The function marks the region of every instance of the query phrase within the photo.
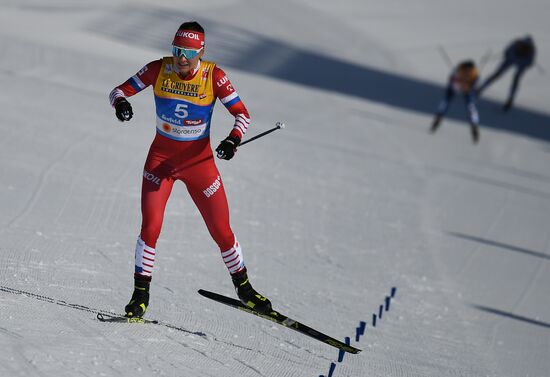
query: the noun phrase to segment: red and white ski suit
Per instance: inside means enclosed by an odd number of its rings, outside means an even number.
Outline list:
[[[229,135],[242,139],[250,123],[248,111],[224,72],[212,62],[202,61],[191,75],[182,80],[172,67],[172,57],[165,57],[149,63],[127,81],[113,89],[110,95],[110,104],[114,107],[120,99],[131,96],[152,85],[154,90],[157,132],[151,146],[144,166],[141,203],[142,215],[142,225],[136,248],[136,264],[135,273],[145,276],[151,276],[154,264],[156,243],[160,233],[167,201],[175,181],[180,180],[185,184],[190,195],[201,214],[212,237],[219,247],[226,266],[231,274],[244,269],[244,263],[241,249],[230,226],[228,205],[222,180],[215,164],[210,144],[209,132],[212,112],[216,99],[219,99],[236,119]]]

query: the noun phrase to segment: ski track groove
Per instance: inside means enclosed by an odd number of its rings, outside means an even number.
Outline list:
[[[98,89],[92,89],[86,85],[81,85],[73,84],[73,82],[80,83],[80,80],[76,80],[59,81],[55,75],[59,73],[59,69],[49,69],[49,67],[56,67],[63,66],[63,58],[72,53],[64,48],[50,46],[47,48],[42,45],[27,39],[17,39],[13,38],[9,41],[13,44],[17,41],[20,46],[26,46],[24,49],[25,53],[32,50],[35,54],[45,55],[40,60],[44,63],[39,68],[47,71],[29,71],[0,68],[0,72],[12,79],[31,81],[32,83],[39,82],[44,84],[48,87],[54,86],[63,89],[63,91],[69,91],[76,92],[83,95],[96,98],[101,95],[106,95]],[[90,58],[90,62],[83,58],[82,62],[90,65],[89,69],[93,68],[93,60],[96,56],[91,54],[86,56]],[[47,65],[43,62],[47,60]],[[9,48],[13,48],[10,44]],[[54,75],[52,79],[50,75]]]
[[[74,191],[76,178],[78,178],[73,175],[71,176],[70,185],[68,191],[68,192],[64,197],[63,204],[60,206],[57,214],[53,220],[54,225],[55,224],[59,224],[59,221],[72,197]],[[79,168],[77,171],[77,176],[81,176],[81,171]]]
[[[25,373],[24,375],[39,376],[50,377],[46,373],[41,371],[35,364],[34,360],[29,356],[24,355],[25,349],[29,349],[41,354],[48,354],[43,351],[42,347],[33,343],[29,342],[23,337],[16,339],[16,344],[12,346],[12,350],[16,357],[22,360],[26,370],[33,372],[29,373]],[[63,363],[53,356],[49,355],[57,362]],[[19,368],[15,370],[21,375]],[[15,364],[19,366],[20,368],[21,364]]]
[[[493,219],[488,227],[484,233],[483,231],[483,238],[489,239],[489,235],[495,228],[498,224],[502,217],[507,206],[508,206],[510,197],[512,194],[511,190],[507,190],[505,199],[503,204],[499,208]],[[457,272],[457,275],[462,275],[466,268],[470,266],[475,256],[477,256],[481,247],[480,245],[476,245],[473,249],[468,255]]]
[[[113,261],[108,255],[104,253],[101,247],[96,247],[95,250],[101,257],[111,264],[113,263]]]
[[[9,221],[4,229],[10,229],[20,220],[27,215],[35,206],[45,185],[46,180],[64,159],[73,151],[90,140],[91,135],[88,135],[76,142],[71,144],[51,163],[49,165],[39,176],[38,182],[36,184],[31,196],[22,210]]]
[[[180,340],[178,340],[174,338],[169,335],[165,335],[166,337],[175,343],[180,345],[186,349],[188,349],[202,356],[208,360],[219,364],[223,366],[225,366],[226,365],[222,362],[210,356],[205,352],[197,349],[192,346],[187,344]]]
[[[104,228],[108,224],[111,219],[117,198],[114,196],[110,196],[108,200],[105,201],[101,200],[95,200],[94,202],[99,204],[96,206],[94,206],[91,212],[95,213],[97,211],[100,215],[96,216],[96,223],[92,229],[97,229]],[[111,188],[118,188],[125,177],[124,174],[117,174],[116,179],[111,186]],[[91,219],[94,215],[90,215]],[[95,195],[97,196],[97,192]]]
[[[115,209],[118,202],[119,201],[116,195],[111,195],[109,202],[107,206],[107,212],[105,217],[105,221],[101,224],[105,227],[113,217],[113,214],[116,214]],[[118,174],[116,179],[112,187],[113,189],[117,189],[121,187],[121,184],[126,177],[131,168],[126,167],[121,174]],[[134,172],[137,174],[140,172]]]
[[[427,235],[427,242],[428,248],[432,251],[433,259],[443,285],[440,289],[444,292],[448,289],[451,293],[459,290],[458,279],[459,274],[452,269],[453,265],[446,265],[444,259],[442,260],[441,244],[447,242],[445,233],[440,231],[435,232],[433,231],[447,225],[439,219],[445,219],[445,215],[446,207],[437,201],[434,206],[429,204],[434,202],[433,197],[441,198],[446,203],[462,202],[462,198],[465,194],[465,184],[461,180],[447,188],[449,180],[453,183],[452,176],[444,173],[436,175],[430,174],[430,167],[425,169],[426,174],[423,180],[426,183],[423,192],[423,203],[421,211],[421,218],[422,224],[421,229],[424,229]],[[467,356],[471,360],[479,356],[487,349],[470,340],[469,328],[461,328],[467,332],[455,334],[463,338],[452,339],[451,342],[447,341],[450,345],[460,344],[460,342],[467,342],[472,354]],[[464,321],[464,319],[460,312],[460,308],[464,305],[455,299],[450,298],[443,303],[452,313],[457,312],[458,319]],[[462,376],[470,376],[470,374],[463,374],[465,370],[461,368],[453,371],[453,375]],[[481,369],[481,370],[474,368],[475,372],[481,375],[489,370],[486,364]],[[449,373],[449,370],[441,371],[435,375],[445,375]],[[405,358],[404,368],[408,371],[407,358]],[[418,376],[423,376],[429,374],[426,370],[426,373],[419,373]],[[438,364],[433,367],[439,369]],[[445,195],[441,196],[442,191]],[[408,375],[407,372],[402,375]],[[450,188],[450,192],[446,191]],[[452,355],[447,356],[452,358]]]
[[[233,357],[233,361],[234,360],[243,365],[249,369],[253,371],[253,372],[261,377],[266,377],[265,375],[261,373],[262,372],[252,366],[241,360],[235,357]]]
[[[261,327],[260,331],[265,334],[269,337],[275,340],[274,344],[278,344],[285,343],[289,345],[296,350],[302,351],[308,353],[317,358],[326,359],[323,361],[327,361],[331,359],[329,359],[319,355],[310,350],[305,347],[300,346],[290,340],[283,335],[284,330],[291,331],[293,330],[289,329],[283,328],[281,332],[281,337],[278,337],[262,328]],[[277,350],[293,356],[295,357],[295,354],[280,347],[278,347]],[[308,342],[310,340],[306,335],[304,341],[304,342]],[[324,345],[328,348],[333,348],[329,345]],[[292,360],[292,361],[299,365],[299,362]],[[291,361],[290,359],[286,361]],[[333,349],[336,351],[336,348]],[[291,335],[288,336],[291,337]]]
[[[542,272],[546,270],[546,266],[548,262],[547,259],[543,259],[540,263],[537,264],[537,268],[535,273],[530,275],[529,281],[525,288],[519,296],[515,303],[512,306],[510,312],[514,314],[518,314],[517,311],[527,297],[527,293],[531,291],[535,285],[535,283],[539,278],[541,276]],[[494,349],[498,327],[499,328],[511,319],[501,316],[494,322],[496,323],[492,326],[491,333],[491,345]],[[545,252],[550,252],[550,235],[547,235],[547,239],[546,243]]]
[[[59,209],[57,216],[55,218],[54,223],[58,223],[60,218],[62,217],[66,208],[68,204],[71,200],[73,196],[77,182],[84,176],[83,172],[87,172],[89,170],[85,167],[81,165],[81,168],[76,170],[73,174],[71,174],[70,186],[64,198],[63,205]],[[87,163],[89,163],[91,159],[87,158]],[[95,199],[94,202],[98,202]]]
[[[17,269],[15,274],[11,273],[10,276],[13,277],[17,277],[20,279],[24,276],[29,272],[29,266],[32,266],[32,260],[33,256],[28,252],[21,252],[21,250],[28,251],[31,247],[36,241],[34,237],[28,236],[24,238],[23,247],[17,247],[8,249],[7,253],[9,253],[6,258],[7,263],[0,263],[0,271],[2,271],[2,276],[8,276],[7,272],[12,269],[16,266],[26,266],[26,269],[21,268]],[[2,254],[6,255],[6,252],[2,250]],[[6,228],[0,230],[0,234],[2,234],[2,231]]]

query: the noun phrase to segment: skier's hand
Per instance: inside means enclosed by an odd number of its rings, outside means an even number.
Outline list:
[[[230,160],[234,155],[237,150],[237,146],[239,145],[241,140],[237,137],[229,136],[227,138],[220,142],[219,146],[216,149],[217,157],[221,159]]]
[[[116,103],[115,108],[115,112],[117,117],[121,122],[126,121],[128,121],[132,118],[133,114],[132,107],[128,101],[126,99],[122,98]]]

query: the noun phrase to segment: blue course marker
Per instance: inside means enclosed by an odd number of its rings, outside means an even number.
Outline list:
[[[343,361],[345,353],[345,351],[341,350],[339,352],[338,358],[338,362],[341,363]],[[345,344],[349,346],[350,344],[350,337],[345,337]]]
[[[338,356],[338,362],[341,363],[343,361],[345,353],[345,351],[341,350],[340,349]]]
[[[335,369],[336,365],[335,363],[331,363],[328,375],[328,377],[332,377],[333,374]]]
[[[362,321],[361,320],[360,325],[356,330],[356,337],[355,339],[358,343],[360,336],[364,335],[366,326],[366,322]]]
[[[397,289],[396,287],[392,287],[390,296],[386,296],[385,299],[384,304],[379,306],[378,316],[376,313],[373,313],[372,318],[372,326],[376,328],[377,322],[377,317],[381,320],[383,315],[383,311],[389,311],[390,307],[391,299],[395,297]],[[358,342],[361,336],[365,334],[366,325],[366,321],[360,321],[359,327],[356,328],[355,342]],[[336,367],[336,363],[331,362],[329,370],[327,377],[332,377]],[[339,363],[343,362],[345,354],[345,351],[341,350],[339,351],[338,360]],[[349,346],[351,341],[349,337],[345,337],[345,344]],[[326,377],[323,375],[319,375],[319,377]]]

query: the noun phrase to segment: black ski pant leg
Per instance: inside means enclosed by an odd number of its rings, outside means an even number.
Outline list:
[[[478,92],[480,93],[486,89],[489,86],[497,79],[506,71],[508,70],[513,63],[509,60],[504,60],[494,73],[487,78],[484,82],[484,83],[479,86]]]
[[[439,105],[436,114],[436,116],[442,117],[443,116],[447,113],[450,104],[455,94],[455,92],[451,85],[448,85],[445,92],[444,96]]]
[[[517,91],[519,87],[519,82],[524,73],[526,69],[526,67],[522,66],[518,66],[518,67],[514,75],[511,86],[508,98],[507,103],[512,103],[515,97]]]
[[[475,93],[472,89],[471,91],[464,94],[464,99],[467,110],[469,114],[470,125],[471,124],[477,126],[478,126],[480,121],[479,116],[479,115],[476,104],[476,98],[477,98]]]

